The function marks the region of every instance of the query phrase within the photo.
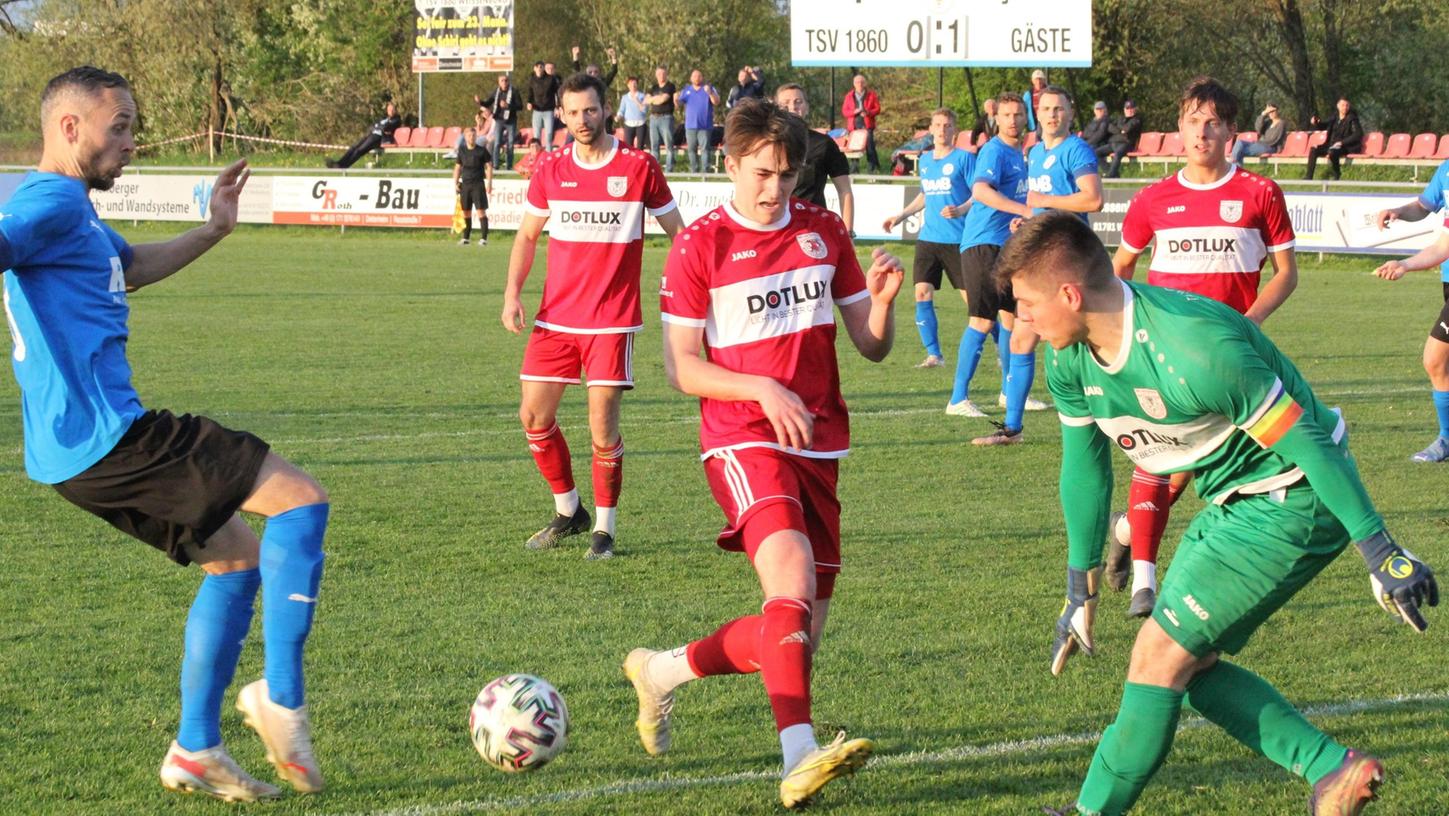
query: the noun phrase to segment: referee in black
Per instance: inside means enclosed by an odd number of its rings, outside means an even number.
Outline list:
[[[487,148],[477,141],[476,128],[470,127],[464,131],[464,145],[458,149],[453,172],[453,179],[459,196],[464,219],[464,230],[459,245],[469,245],[472,229],[472,210],[477,207],[482,235],[477,245],[487,246],[489,227],[487,215],[488,197],[491,192],[493,180],[493,171],[490,154]]]

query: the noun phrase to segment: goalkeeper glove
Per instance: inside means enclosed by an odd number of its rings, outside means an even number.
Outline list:
[[[1101,567],[1088,570],[1068,569],[1068,585],[1066,599],[1056,625],[1056,632],[1052,650],[1051,674],[1055,677],[1062,672],[1069,657],[1079,648],[1089,657],[1096,655],[1092,632],[1097,604]]]
[[[1410,552],[1398,546],[1386,531],[1381,531],[1366,539],[1355,543],[1369,568],[1371,584],[1375,599],[1384,610],[1399,618],[1419,632],[1426,631],[1428,624],[1420,610],[1421,605],[1437,606],[1439,597],[1437,584],[1431,569]]]

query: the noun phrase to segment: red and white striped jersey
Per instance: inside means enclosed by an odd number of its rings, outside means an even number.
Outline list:
[[[835,345],[837,331],[833,306],[844,306],[870,296],[847,230],[838,215],[808,202],[792,198],[785,219],[765,227],[743,218],[728,202],[696,221],[675,237],[661,284],[661,311],[664,322],[703,329],[707,359],[732,371],[772,377],[797,395],[814,417],[813,440],[810,450],[788,452],[812,458],[841,458],[849,452],[848,414],[841,392]],[[759,447],[783,450],[758,402],[701,399],[701,446],[706,456],[718,450]]]
[[[546,277],[542,299],[535,318],[535,325],[560,332],[588,334],[637,332],[643,328],[640,301],[641,260],[645,210],[657,217],[677,207],[662,172],[653,156],[624,146],[616,141],[613,150],[599,164],[585,165],[575,156],[574,144],[540,155],[528,188],[526,212],[549,219]]]
[[[1294,247],[1295,236],[1282,192],[1275,182],[1235,166],[1225,177],[1207,186],[1186,182],[1181,171],[1141,190],[1129,205],[1122,227],[1122,248],[1138,254],[1155,241],[1148,277],[1149,284],[1193,292],[1224,302],[1242,314],[1256,301],[1263,263],[1268,253]]]

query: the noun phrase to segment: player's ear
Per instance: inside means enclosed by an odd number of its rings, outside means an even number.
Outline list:
[[[727,174],[732,181],[736,181],[739,170],[738,160],[733,155],[726,155],[724,158],[724,166]]]
[[[79,134],[81,118],[77,113],[64,113],[59,118],[59,126],[64,137],[67,142],[73,144],[79,140]]]

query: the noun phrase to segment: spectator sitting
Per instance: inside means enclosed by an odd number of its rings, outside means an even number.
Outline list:
[[[1281,116],[1277,105],[1270,102],[1257,119],[1255,126],[1258,138],[1254,141],[1246,141],[1239,138],[1234,145],[1231,156],[1231,162],[1240,165],[1244,157],[1265,156],[1277,153],[1282,149],[1287,137],[1286,122]]]
[[[764,82],[762,69],[758,67],[745,66],[739,70],[737,85],[731,88],[725,105],[727,109],[733,109],[738,102],[747,98],[764,98]]]
[[[1094,117],[1085,127],[1082,133],[1082,137],[1093,150],[1100,161],[1107,155],[1111,153],[1112,149],[1109,142],[1110,134],[1110,123],[1105,102],[1099,100],[1094,103],[1093,112]]]
[[[382,145],[385,141],[391,141],[396,130],[401,124],[401,120],[398,116],[396,105],[388,101],[385,111],[385,116],[371,127],[367,133],[338,159],[326,159],[326,166],[330,168],[348,168],[363,156]]]
[[[1112,122],[1109,127],[1110,135],[1109,143],[1111,147],[1112,155],[1111,165],[1104,178],[1120,178],[1120,163],[1127,153],[1137,148],[1142,133],[1142,124],[1134,102],[1129,99],[1124,102],[1122,116]]]
[[[476,113],[473,129],[475,133],[475,140],[478,144],[485,145],[489,144],[488,136],[491,132],[492,122],[486,110],[481,109]],[[456,141],[451,155],[446,155],[445,158],[455,158],[466,144],[466,130],[461,133]]]
[[[970,150],[975,151],[977,145],[994,137],[997,133],[997,127],[995,119],[996,101],[993,97],[985,100],[982,106],[983,112],[976,120],[970,133]],[[980,137],[984,134],[985,140]]]
[[[543,151],[539,142],[535,139],[530,139],[527,145],[525,155],[519,159],[514,168],[522,178],[526,179],[530,178]]]
[[[1318,157],[1327,154],[1331,168],[1331,179],[1336,180],[1340,178],[1340,161],[1342,156],[1360,151],[1363,146],[1363,129],[1357,112],[1352,110],[1348,99],[1339,98],[1335,117],[1324,124],[1315,114],[1310,120],[1310,130],[1327,130],[1327,137],[1324,143],[1311,147],[1308,152],[1308,161],[1305,179],[1313,180],[1315,167]]]

